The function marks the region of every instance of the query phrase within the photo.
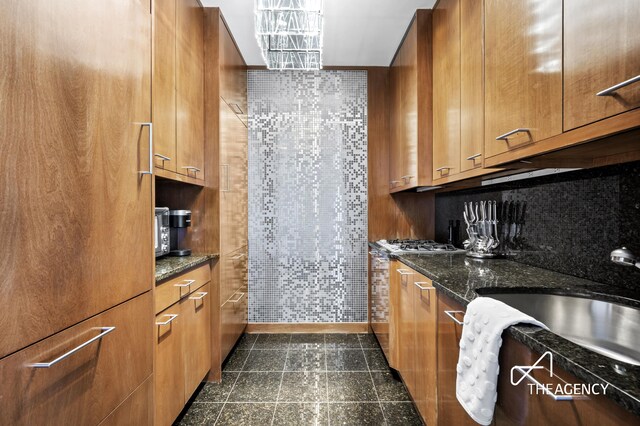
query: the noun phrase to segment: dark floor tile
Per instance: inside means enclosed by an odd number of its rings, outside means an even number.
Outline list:
[[[283,426],[328,425],[328,407],[326,403],[277,403],[273,425],[276,426]]]
[[[285,372],[282,381],[278,401],[289,402],[320,402],[327,401],[327,381],[325,373],[305,372]]]
[[[235,348],[237,350],[248,350],[252,349],[253,345],[255,342],[258,336],[258,334],[243,334],[241,338],[239,339],[237,344]]]
[[[267,350],[252,350],[243,367],[243,371],[283,371],[284,369],[287,353],[286,351]]]
[[[361,348],[360,342],[357,334],[325,334],[325,344],[327,349],[344,348]]]
[[[237,378],[239,373],[235,372],[222,372],[222,379],[221,383],[206,383],[200,390],[195,399],[196,402],[225,402]]]
[[[251,351],[245,350],[236,350],[231,353],[223,365],[223,371],[241,371],[248,356]]]
[[[422,420],[413,403],[409,402],[399,402],[389,403],[381,402],[383,412],[389,426],[422,426],[423,424]]]
[[[367,364],[362,349],[335,349],[333,350],[327,350],[326,354],[327,360],[327,371],[368,371]]]
[[[228,401],[235,402],[274,402],[276,401],[282,375],[282,373],[268,372],[242,372],[239,376],[229,396]]]
[[[279,350],[284,350],[288,349],[289,343],[291,338],[291,334],[259,334],[254,344],[253,349],[264,350],[272,349]]]
[[[285,371],[323,371],[326,369],[325,356],[325,349],[307,349],[305,350],[289,350],[285,366]]]
[[[329,404],[329,416],[331,425],[386,425],[382,411],[378,402],[374,403],[347,403]]]
[[[290,342],[290,349],[324,349],[324,334],[292,334]]]
[[[175,424],[183,426],[202,425],[213,425],[217,418],[223,406],[223,403],[203,403],[193,402],[181,418],[177,420]]]
[[[390,372],[371,372],[371,376],[373,380],[380,401],[410,401],[410,397],[403,383]]]
[[[329,399],[330,403],[336,401],[340,402],[344,401],[348,402],[359,401],[377,401],[378,399],[369,372],[327,372]]]
[[[365,349],[364,352],[364,356],[366,357],[368,366],[371,371],[390,371],[389,366],[383,352],[379,349]]]
[[[379,349],[380,347],[376,338],[374,334],[360,334],[358,335],[360,343],[363,349]]]
[[[269,425],[272,420],[275,407],[275,403],[226,403],[221,413],[216,425],[243,426],[256,426]]]

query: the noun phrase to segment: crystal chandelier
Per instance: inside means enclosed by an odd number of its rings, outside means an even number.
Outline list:
[[[277,70],[319,70],[322,66],[321,56],[322,50],[322,0],[255,0],[255,17],[256,37],[268,69]]]

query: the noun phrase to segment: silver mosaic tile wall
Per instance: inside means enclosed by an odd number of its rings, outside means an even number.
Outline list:
[[[249,120],[249,322],[367,322],[367,71],[248,71]]]

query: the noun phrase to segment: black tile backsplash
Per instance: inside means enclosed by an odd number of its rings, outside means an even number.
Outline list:
[[[436,195],[436,240],[447,241],[449,220],[461,220],[460,241],[467,237],[462,213],[464,201],[494,200],[498,202],[498,218],[500,222],[515,222],[510,228],[500,227],[502,239],[507,241],[502,246],[512,259],[516,261],[607,284],[637,290],[640,297],[640,269],[616,265],[609,260],[609,253],[616,248],[625,246],[640,257],[640,162],[557,174],[469,190],[440,194]]]

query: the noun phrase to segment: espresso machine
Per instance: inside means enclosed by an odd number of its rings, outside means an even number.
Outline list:
[[[170,239],[170,250],[169,255],[174,256],[187,256],[191,255],[191,249],[183,246],[187,232],[187,228],[191,226],[191,210],[170,210],[169,213]]]

